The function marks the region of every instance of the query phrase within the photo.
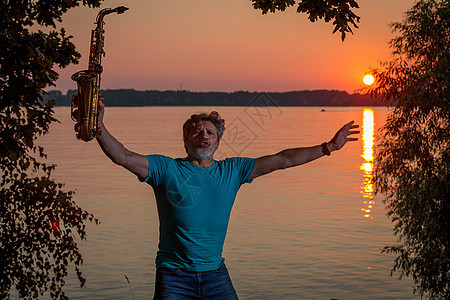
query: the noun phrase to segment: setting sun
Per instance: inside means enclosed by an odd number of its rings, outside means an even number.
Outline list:
[[[366,85],[370,85],[373,84],[374,80],[374,77],[372,75],[368,74],[364,76],[363,81]]]

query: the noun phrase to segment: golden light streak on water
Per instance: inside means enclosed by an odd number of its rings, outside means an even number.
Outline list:
[[[369,109],[365,109],[363,112],[363,136],[362,136],[364,144],[364,148],[363,157],[366,161],[367,163],[372,164],[373,158],[373,152],[374,130],[374,114],[373,110]]]
[[[364,215],[365,218],[373,218],[370,214],[372,207],[373,209],[374,200],[373,202],[374,191],[372,182],[373,158],[374,127],[374,114],[373,110],[369,109],[364,109],[363,114],[363,132],[362,136],[363,142],[363,155],[364,161],[361,165],[361,169],[364,173],[363,175],[364,179],[361,192],[364,198],[369,200],[364,200],[365,207],[361,209],[365,214]]]
[[[364,163],[363,163],[361,167],[364,171],[369,172],[371,172],[373,167],[372,163],[368,162]]]

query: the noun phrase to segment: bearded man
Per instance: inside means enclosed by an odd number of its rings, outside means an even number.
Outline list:
[[[257,158],[235,157],[217,161],[213,157],[224,131],[224,121],[217,112],[192,115],[183,125],[183,138],[187,156],[175,159],[161,155],[141,155],[128,150],[108,132],[103,123],[104,104],[100,102],[99,123],[102,133],[97,140],[105,154],[115,163],[125,168],[137,176],[142,181],[152,186],[156,198],[160,227],[158,250],[156,258],[156,274],[154,299],[238,299],[222,256],[222,251],[232,207],[238,191],[242,184],[251,182],[256,178],[274,171],[304,164],[340,149],[349,141],[358,140],[349,136],[360,133],[351,129],[359,127],[351,122],[342,127],[328,143],[310,147],[287,149],[278,153]]]

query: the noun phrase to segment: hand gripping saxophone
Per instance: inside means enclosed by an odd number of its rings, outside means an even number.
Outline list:
[[[123,6],[120,6],[113,9],[107,8],[100,11],[97,16],[96,23],[96,28],[92,31],[89,58],[89,63],[88,70],[82,70],[72,75],[72,80],[77,81],[78,93],[73,95],[71,105],[71,117],[76,123],[74,127],[77,138],[87,142],[101,134],[101,129],[98,122],[98,102],[103,99],[100,93],[100,84],[101,74],[103,70],[101,63],[101,59],[104,54],[104,40],[103,19],[105,15],[112,13],[121,14],[129,9]]]

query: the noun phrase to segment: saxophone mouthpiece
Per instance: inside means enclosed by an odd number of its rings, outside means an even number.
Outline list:
[[[125,12],[125,11],[129,9],[129,8],[122,6],[120,6],[116,8],[117,14],[121,14]]]

